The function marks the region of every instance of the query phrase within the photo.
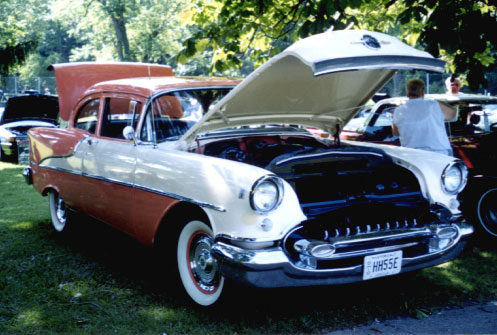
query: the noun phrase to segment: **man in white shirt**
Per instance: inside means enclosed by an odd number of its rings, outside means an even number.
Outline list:
[[[401,146],[436,152],[452,156],[452,149],[445,128],[444,122],[451,120],[456,116],[456,110],[450,106],[436,101],[424,99],[425,85],[423,81],[419,79],[411,79],[406,84],[406,90],[409,100],[403,105],[396,109],[393,116],[392,129],[393,134],[400,137]]]

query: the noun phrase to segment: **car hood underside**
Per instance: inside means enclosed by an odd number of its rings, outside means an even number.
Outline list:
[[[333,134],[340,130],[347,121],[400,69],[416,69],[443,72],[444,62],[436,59],[427,53],[413,48],[390,36],[378,33],[358,30],[347,30],[322,33],[299,41],[261,66],[237,86],[183,136],[182,140],[192,142],[198,133],[221,128],[228,128],[253,124],[285,124],[310,126],[326,130]]]

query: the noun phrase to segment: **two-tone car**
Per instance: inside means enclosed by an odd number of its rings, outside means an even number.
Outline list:
[[[142,243],[156,248],[164,260],[162,267],[167,276],[179,278],[187,295],[200,305],[211,305],[220,299],[226,280],[267,288],[353,283],[434,266],[457,257],[474,229],[463,220],[457,197],[466,184],[467,168],[461,160],[439,154],[385,145],[340,141],[338,135],[349,119],[400,69],[411,68],[442,72],[444,63],[385,34],[359,30],[326,32],[301,40],[267,62],[242,81],[223,78],[176,77],[168,66],[134,63],[70,63],[53,65],[58,87],[61,117],[69,123],[66,129],[35,128],[30,130],[30,166],[24,173],[26,180],[48,199],[53,227],[60,233],[69,229],[76,213],[83,213],[129,234]],[[326,129],[335,139],[317,139],[305,127]]]

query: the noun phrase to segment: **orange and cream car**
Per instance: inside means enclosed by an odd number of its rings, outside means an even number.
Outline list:
[[[442,71],[444,63],[387,35],[372,32],[349,30],[328,32],[303,39],[269,61],[243,80],[175,77],[168,66],[130,63],[74,63],[53,65],[57,81],[61,116],[68,123],[66,128],[37,128],[30,130],[30,166],[23,175],[42,194],[48,196],[53,227],[59,232],[69,229],[74,213],[85,213],[132,236],[146,245],[158,246],[165,259],[171,257],[176,265],[170,269],[170,276],[178,276],[187,294],[199,305],[211,305],[219,299],[226,279],[260,287],[326,285],[356,282],[432,266],[452,259],[460,253],[473,229],[462,220],[457,195],[465,187],[467,168],[455,158],[427,152],[376,144],[339,142],[338,135],[342,127],[398,69],[411,68]],[[316,138],[303,127],[323,129],[335,135],[335,140]]]

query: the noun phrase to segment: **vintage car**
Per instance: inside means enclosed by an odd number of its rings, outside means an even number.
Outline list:
[[[468,185],[461,195],[462,208],[466,217],[475,227],[481,238],[491,242],[497,240],[497,154],[495,150],[497,143],[497,116],[494,109],[497,105],[497,97],[477,94],[426,94],[426,98],[443,102],[454,106],[458,112],[458,118],[445,124],[453,149],[454,155],[464,161],[469,169],[469,178]],[[395,108],[406,102],[408,97],[397,97],[379,101],[371,110],[367,117],[363,119],[361,124],[355,123],[346,125],[340,135],[342,139],[383,143],[400,146],[399,137],[392,135],[392,116]]]
[[[48,198],[52,222],[56,231],[63,232],[69,228],[75,212],[82,212],[130,235],[146,245],[156,246],[165,259],[174,259],[174,267],[162,266],[170,277],[178,276],[188,296],[201,305],[211,305],[220,298],[226,280],[264,288],[340,284],[362,281],[433,266],[456,258],[474,229],[463,220],[456,195],[465,187],[467,170],[463,162],[452,157],[399,147],[316,138],[302,127],[307,126],[326,130],[337,136],[342,127],[400,67],[442,71],[444,63],[387,35],[358,29],[323,33],[301,40],[263,65],[242,81],[228,79],[175,77],[168,66],[131,63],[71,63],[54,65],[62,119],[69,121],[67,129],[30,129],[30,167],[23,171],[27,181]]]
[[[7,101],[5,109],[0,116],[0,160],[9,161],[24,164],[29,164],[29,144],[27,132],[31,127],[56,127],[58,123],[58,114],[59,114],[57,97],[37,94],[30,94],[11,97]]]

